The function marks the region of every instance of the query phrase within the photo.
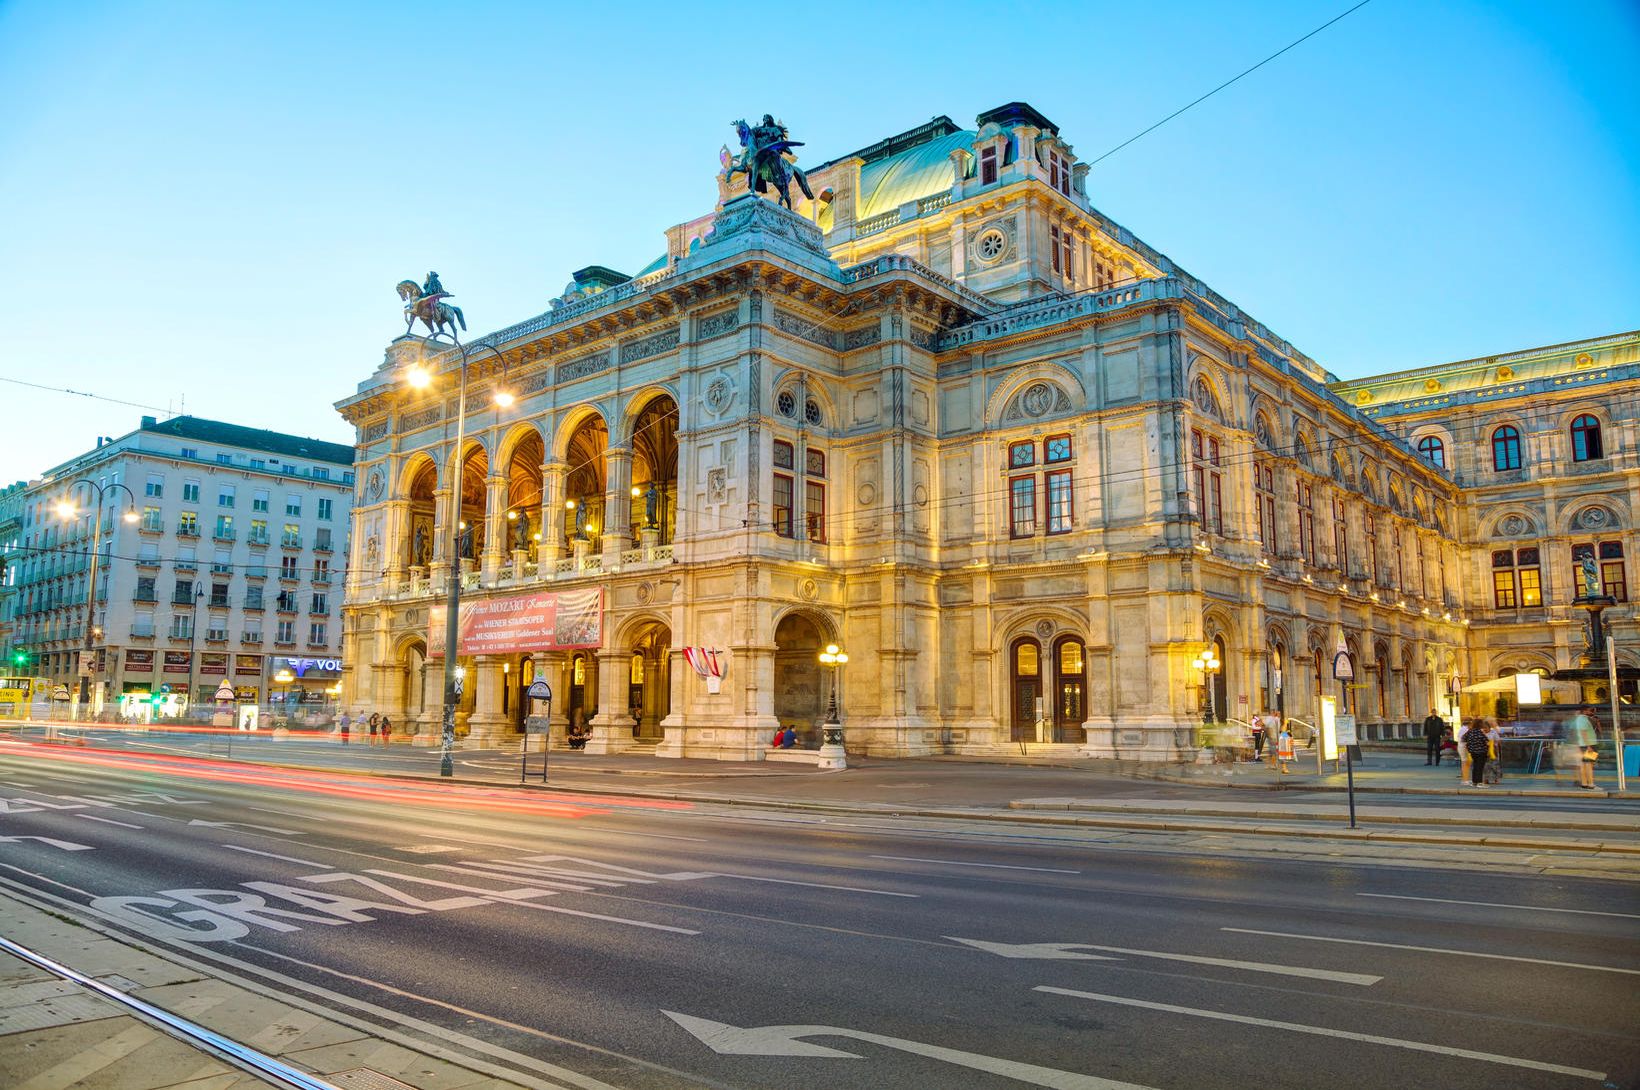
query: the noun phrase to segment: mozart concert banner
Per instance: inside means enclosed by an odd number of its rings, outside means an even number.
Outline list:
[[[462,602],[459,617],[459,655],[514,654],[545,650],[597,648],[602,646],[602,588],[562,592],[550,592]],[[441,605],[431,608],[427,657],[443,657],[447,608]]]

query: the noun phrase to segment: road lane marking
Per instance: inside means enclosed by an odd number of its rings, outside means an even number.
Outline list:
[[[700,931],[691,929],[555,906],[544,905],[505,896],[504,891],[472,890],[492,898],[501,898],[496,902],[542,911],[643,928],[687,935],[700,935]],[[415,882],[424,880],[411,875],[379,869],[371,869],[369,873]],[[429,882],[429,884],[449,885],[445,883]]]
[[[1051,942],[1015,944],[989,942],[952,936],[944,936],[950,940],[1008,958],[1056,960],[1069,959],[1117,960],[1076,952],[1088,950],[1142,957],[1184,962],[1366,986],[1380,982],[1384,978],[1373,975],[1213,957],[1081,943],[1057,943]]]
[[[1630,975],[1640,975],[1640,970],[1536,958],[1425,946],[1251,929],[1223,927],[1221,931],[1285,938],[1404,950],[1417,952],[1464,956],[1616,973]]]
[[[905,857],[886,855],[873,855],[868,858],[884,860],[928,863],[955,866],[1065,874],[1077,875],[1082,872],[1078,870],[995,864],[913,857]]]
[[[1640,919],[1640,914],[1513,904],[1378,893],[1358,893],[1356,896],[1385,899],[1395,899],[1472,906],[1501,908],[1534,911],[1589,915],[1620,918]]]
[[[278,854],[232,844],[219,845],[226,849],[283,861],[308,867],[323,868],[327,866],[326,864]]]
[[[1307,1034],[1337,1038],[1500,1064],[1600,1081],[1606,1078],[1606,1073],[1561,1065],[1446,1046],[1255,1017],[1043,985],[1034,987],[1034,991],[1120,1005]]]
[[[73,815],[83,819],[96,821],[126,828],[140,830],[144,828],[143,826],[89,814],[77,814]]]
[[[48,845],[66,851],[79,851],[94,850],[93,846],[80,844],[51,837],[30,835],[21,835],[17,836],[0,836],[0,843],[18,843],[26,841],[33,841]]]
[[[781,884],[904,898],[920,898],[919,894],[906,893],[840,885],[789,880],[723,872],[718,872],[717,876],[721,877],[775,884]]]
[[[55,885],[90,898],[95,898],[97,894],[91,892],[24,869],[13,865],[0,863],[1,867],[32,878]],[[36,890],[36,892],[45,892]]]

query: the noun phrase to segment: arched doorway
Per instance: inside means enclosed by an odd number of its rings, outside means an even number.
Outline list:
[[[598,712],[597,656],[585,651],[577,651],[572,655],[569,666],[569,690],[566,703],[567,729],[573,731],[578,727],[584,728],[588,722]]]
[[[782,618],[775,631],[774,692],[774,714],[782,727],[790,727],[797,733],[798,745],[811,748],[819,745],[819,724],[823,718],[827,693],[823,688],[833,680],[822,676],[818,656],[826,643],[826,637],[816,619],[806,613],[794,612]],[[839,714],[842,714],[843,702],[839,693]]]
[[[408,725],[417,721],[427,710],[425,706],[426,664],[426,644],[418,639],[406,644],[402,653],[403,667],[401,697],[400,703],[404,710],[405,729],[411,729]]]
[[[1218,722],[1225,722],[1231,717],[1231,709],[1228,702],[1229,687],[1228,678],[1230,661],[1227,655],[1226,645],[1222,636],[1215,636],[1211,644],[1219,664],[1218,669],[1212,673],[1211,681],[1213,700],[1212,705],[1214,717]]]
[[[589,541],[591,551],[598,551],[605,522],[605,496],[607,476],[606,458],[608,443],[608,430],[602,418],[594,414],[583,419],[571,433],[566,449],[564,541],[566,549],[572,550],[577,539]]]
[[[474,444],[466,450],[462,471],[458,555],[465,560],[475,560],[482,555],[485,537],[488,491],[486,482],[490,464],[488,455],[482,446]]]
[[[536,556],[538,543],[541,539],[539,520],[542,495],[542,463],[544,459],[544,447],[538,432],[531,428],[513,446],[509,453],[504,472],[507,482],[506,532],[508,536],[504,551],[509,555],[522,549],[532,559]]]
[[[671,712],[671,635],[669,627],[658,622],[645,627],[633,642],[628,664],[628,684],[627,701],[629,713],[634,720],[633,737],[645,740],[658,740],[665,735],[660,724]]]
[[[634,545],[639,544],[641,529],[652,528],[658,532],[658,544],[671,544],[674,538],[676,507],[678,460],[677,434],[679,415],[677,404],[670,396],[662,394],[649,400],[634,422],[632,440],[632,531]]]
[[[437,475],[435,466],[431,459],[422,457],[415,460],[409,470],[408,483],[404,493],[409,505],[404,530],[405,536],[400,544],[401,563],[406,567],[429,567],[435,552],[435,526]]]
[[[1389,708],[1388,675],[1389,651],[1387,644],[1381,641],[1374,644],[1373,684],[1376,692],[1377,704],[1377,717],[1381,723],[1390,720]]]
[[[1041,651],[1040,644],[1033,638],[1023,637],[1015,640],[1010,649],[1010,739],[1016,742],[1038,742],[1038,721],[1045,717],[1039,706],[1043,697]]]
[[[1079,743],[1085,739],[1083,724],[1086,718],[1086,656],[1083,642],[1076,636],[1063,636],[1056,641],[1054,654],[1055,680],[1054,741],[1064,743]]]

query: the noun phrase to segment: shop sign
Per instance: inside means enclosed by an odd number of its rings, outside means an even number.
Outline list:
[[[154,665],[154,652],[150,649],[130,649],[125,652],[125,673],[151,673]]]
[[[466,655],[527,653],[542,650],[602,647],[602,587],[570,592],[549,592],[464,602],[460,609],[459,654]],[[446,607],[436,606],[431,609],[428,658],[444,656]]]
[[[228,670],[228,657],[227,653],[205,652],[200,654],[199,674],[204,675],[226,675]]]
[[[339,678],[342,671],[342,661],[338,658],[312,658],[284,657],[276,660],[276,666],[290,669],[296,677],[322,677]]]
[[[258,699],[259,688],[255,686],[240,686],[235,689],[235,696],[238,701],[242,703],[256,703]]]
[[[190,672],[191,664],[191,652],[165,651],[164,656],[164,672],[186,674]]]
[[[234,675],[239,676],[247,676],[260,677],[262,672],[262,656],[254,654],[234,654]]]

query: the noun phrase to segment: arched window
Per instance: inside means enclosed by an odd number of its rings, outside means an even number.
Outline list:
[[[1495,471],[1515,470],[1521,467],[1521,454],[1520,431],[1512,425],[1503,425],[1492,432],[1492,450]]]
[[[1040,645],[1033,639],[1023,638],[1015,642],[1011,659],[1011,740],[1018,742],[1039,741],[1037,726],[1043,715],[1039,706],[1043,695],[1041,679]]]
[[[1583,414],[1574,419],[1571,426],[1571,435],[1574,461],[1579,462],[1602,459],[1604,457],[1600,424],[1597,418],[1589,414]]]
[[[1444,443],[1438,436],[1428,435],[1417,440],[1417,449],[1420,455],[1433,465],[1440,467],[1445,467]]]

